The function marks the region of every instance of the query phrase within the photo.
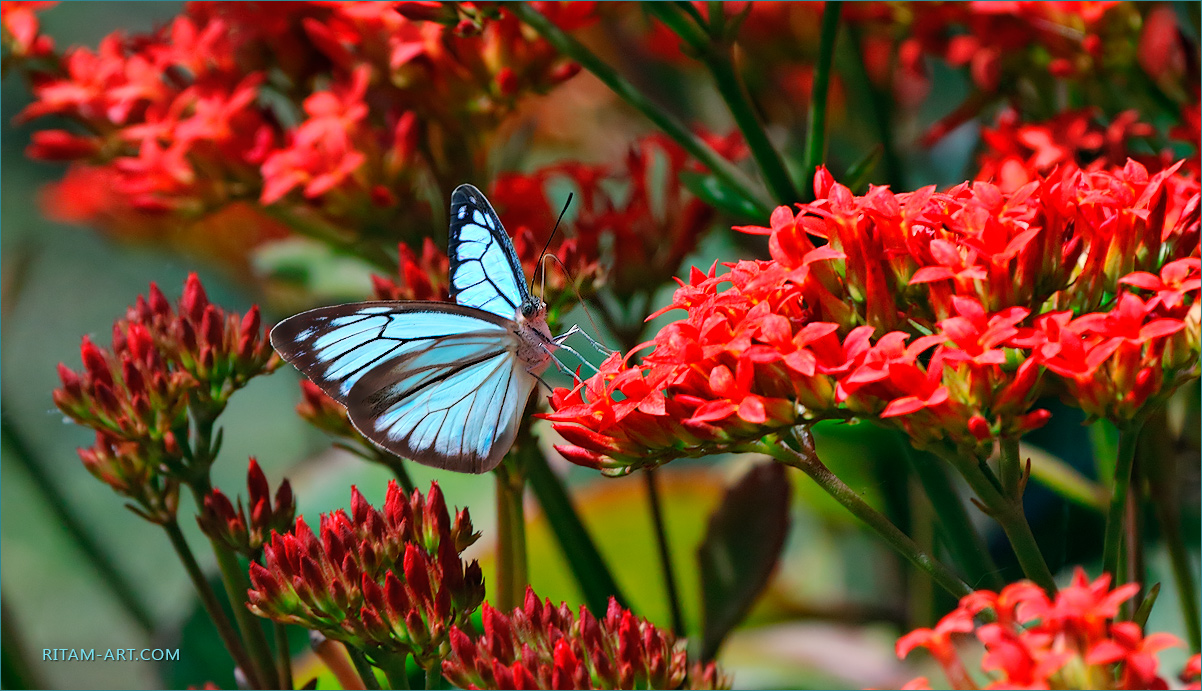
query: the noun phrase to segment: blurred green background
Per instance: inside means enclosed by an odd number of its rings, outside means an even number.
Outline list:
[[[5,295],[2,335],[3,416],[25,449],[6,436],[0,473],[0,513],[5,643],[22,642],[36,678],[53,687],[136,688],[233,683],[217,639],[199,623],[194,593],[162,532],[122,508],[120,499],[85,472],[74,450],[91,442],[90,432],[64,421],[51,402],[56,362],[77,368],[82,334],[107,344],[112,322],[153,280],[175,300],[189,271],[198,270],[213,302],[240,312],[259,299],[233,276],[153,249],[117,245],[86,229],[45,221],[37,202],[39,186],[62,175],[62,166],[28,161],[23,152],[33,128],[10,124],[28,99],[27,86],[14,74],[2,84],[3,154],[0,199]],[[794,507],[786,557],[746,626],[728,642],[722,660],[740,687],[889,687],[915,675],[895,660],[892,647],[901,626],[930,624],[948,603],[932,590],[928,611],[907,614],[897,604],[926,586],[834,503],[794,472]],[[390,473],[330,448],[328,439],[295,417],[298,373],[286,367],[235,395],[222,419],[226,442],[213,481],[231,494],[243,488],[247,456],[256,455],[274,486],[284,475],[292,480],[301,511],[314,526],[319,512],[347,506],[352,483],[373,503],[381,502]],[[635,477],[613,480],[561,463],[587,521],[637,611],[662,624],[668,621],[642,482]],[[690,629],[698,626],[698,581],[693,555],[723,488],[757,459],[727,458],[674,463],[661,472],[673,549]],[[821,429],[819,451],[842,478],[906,527],[915,510],[896,438],[866,426]],[[90,45],[117,28],[133,33],[158,26],[180,11],[179,2],[78,2],[42,13],[43,28],[60,45]],[[1100,518],[1034,487],[1027,505],[1053,567],[1082,562],[1096,570]],[[30,471],[31,463],[45,476],[115,564],[157,625],[150,635],[117,602],[54,513]],[[978,135],[969,125],[953,133],[930,151],[904,151],[907,185],[946,184],[962,180]],[[411,464],[410,471],[419,488],[437,478],[452,505],[471,507],[474,521],[485,537],[470,554],[488,560],[493,520],[493,478],[459,476]],[[540,595],[580,603],[579,595],[555,543],[529,496],[531,576]],[[831,168],[844,171],[871,147],[872,132],[846,115],[865,112],[862,90],[848,89],[848,104],[832,121]],[[181,648],[180,663],[170,665],[136,662],[42,662],[42,649]],[[1090,444],[1074,413],[1057,407],[1053,424],[1041,432],[1042,444],[1072,463],[1089,464]],[[937,89],[906,129],[915,133],[961,101],[968,90],[960,75],[936,70]],[[1149,629],[1182,633],[1166,560],[1159,550],[1152,552],[1152,580],[1165,583]],[[734,245],[729,233],[715,233],[691,262],[704,267],[751,251]],[[1163,670],[1179,669],[1186,653],[1176,649],[1162,654]],[[181,518],[189,539],[200,538],[192,519]],[[193,515],[187,498],[180,516]]]

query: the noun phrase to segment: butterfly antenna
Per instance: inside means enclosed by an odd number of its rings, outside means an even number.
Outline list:
[[[549,247],[562,220],[574,197],[574,193],[570,192],[556,222],[552,232],[539,255],[538,263],[542,264],[543,258],[547,253]],[[543,284],[545,288],[545,267],[543,273]]]

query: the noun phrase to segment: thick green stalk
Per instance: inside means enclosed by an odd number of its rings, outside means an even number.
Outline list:
[[[710,170],[713,175],[755,207],[765,220],[769,217],[772,205],[733,164],[726,160],[675,118],[654,103],[584,45],[560,29],[525,1],[506,5],[517,17],[530,26],[560,52],[575,61],[595,76],[620,97],[650,120],[691,155]]]
[[[817,167],[825,161],[827,103],[835,40],[837,35],[842,5],[842,1],[827,1],[824,7],[818,55],[814,70],[814,77],[810,101],[809,126],[807,133],[804,160],[805,185],[802,191],[805,200],[813,200],[813,181]]]
[[[934,452],[948,462],[959,471],[992,517],[1003,529],[1025,575],[1048,592],[1054,594],[1057,590],[1053,576],[1039,548],[1023,510],[1021,499],[1013,502],[1002,494],[996,481],[975,458],[963,457],[949,448],[935,447]]]
[[[673,4],[662,2],[646,2],[644,7],[658,18],[683,40],[690,45],[710,71],[718,91],[730,112],[777,203],[781,205],[789,205],[800,201],[800,196],[779,154],[768,138],[764,127],[751,103],[749,95],[735,68],[731,44],[721,36],[707,35]],[[722,29],[720,23],[706,28],[710,31]],[[710,18],[720,21],[720,16]]]
[[[901,442],[922,485],[926,495],[933,505],[947,547],[958,564],[974,586],[1000,590],[1005,583],[982,538],[973,525],[967,510],[938,460],[928,453],[915,450],[905,440]]]
[[[1003,436],[999,442],[1000,457],[999,462],[999,469],[1000,481],[1004,495],[1012,501],[1021,501],[1023,470],[1017,437]]]
[[[267,688],[277,689],[281,687],[274,660],[265,635],[260,624],[261,620],[246,607],[246,594],[250,588],[247,572],[240,564],[235,553],[217,539],[210,539],[213,548],[235,619],[260,678]]]
[[[121,573],[112,559],[87,529],[83,520],[76,515],[68,499],[64,496],[45,469],[46,465],[35,453],[23,434],[10,420],[6,414],[0,414],[0,438],[5,446],[4,458],[15,463],[24,470],[61,527],[65,530],[69,538],[99,575],[102,584],[107,587],[125,611],[144,633],[154,633],[154,618],[125,575]]]
[[[935,582],[955,597],[959,598],[971,593],[972,589],[943,564],[923,550],[883,515],[870,506],[853,490],[844,483],[817,458],[816,454],[796,451],[778,438],[758,445],[760,451],[787,465],[798,468],[816,482],[821,488],[863,522],[904,558],[931,576]]]
[[[885,181],[895,191],[907,189],[904,170],[897,148],[894,135],[892,118],[894,109],[894,100],[892,95],[875,84],[869,75],[864,61],[863,32],[854,22],[848,25],[853,51],[857,57],[854,63],[864,84],[865,92],[870,96],[870,115],[876,130],[877,139],[882,148],[882,161]]]
[[[374,691],[379,691],[381,688],[373,668],[362,652],[347,644],[346,651],[356,670],[366,689]]]
[[[277,674],[281,682],[281,688],[291,690],[295,687],[292,673],[292,664],[287,635],[287,627],[282,623],[274,622],[274,628],[278,665]]]
[[[497,588],[493,605],[502,612],[507,612],[520,605],[524,598],[524,591],[528,581],[527,566],[524,510],[523,506],[524,478],[514,472],[504,463],[495,470],[497,509],[496,575]]]
[[[395,689],[408,690],[410,687],[406,662],[407,654],[400,655],[390,655],[382,660],[381,668],[390,688]]]
[[[550,469],[542,453],[531,443],[532,452],[526,456],[525,466],[531,486],[552,531],[584,596],[584,600],[591,612],[605,612],[609,597],[613,597],[624,607],[629,607],[605,561],[575,508],[560,478]]]
[[[1192,560],[1181,534],[1181,510],[1178,459],[1169,430],[1166,411],[1162,407],[1149,417],[1139,443],[1139,454],[1153,499],[1152,504],[1163,541],[1169,554],[1171,566],[1191,651],[1197,653],[1202,645],[1202,625],[1199,613],[1198,593],[1193,571]]]
[[[442,679],[440,662],[435,661],[430,667],[425,670],[425,689],[431,690],[440,688]]]
[[[673,567],[657,479],[656,469],[650,468],[643,472],[655,534],[659,559],[672,619],[673,632],[680,637],[687,635],[684,623],[679,593]]]
[[[244,672],[252,688],[264,688],[257,671],[232,625],[226,616],[177,524],[173,521],[163,525],[164,529],[200,598],[203,607],[215,626],[219,635],[238,667]]]
[[[1113,482],[1113,487],[1106,521],[1103,551],[1103,571],[1112,575],[1115,586],[1119,585],[1125,580],[1122,574],[1118,572],[1119,555],[1122,545],[1128,494],[1139,434],[1143,424],[1142,418],[1136,418],[1120,430]]]

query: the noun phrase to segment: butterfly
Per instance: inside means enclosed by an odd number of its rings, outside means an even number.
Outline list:
[[[512,444],[528,399],[559,348],[571,349],[562,342],[577,329],[554,338],[546,322],[546,304],[530,292],[512,243],[493,207],[479,190],[465,183],[453,191],[450,210],[450,297],[456,302],[414,301],[363,302],[315,309],[287,318],[272,329],[270,339],[275,350],[347,409],[351,423],[370,441],[393,454],[430,466],[478,474],[496,468]]]

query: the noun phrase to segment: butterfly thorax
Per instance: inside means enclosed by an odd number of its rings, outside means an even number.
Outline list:
[[[545,305],[535,298],[536,303],[524,304],[515,317],[514,333],[520,338],[517,355],[526,365],[526,370],[534,374],[541,374],[551,362],[553,349],[557,347],[547,323]]]

